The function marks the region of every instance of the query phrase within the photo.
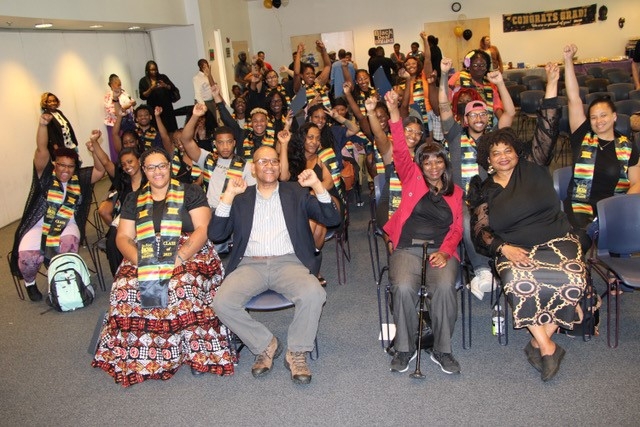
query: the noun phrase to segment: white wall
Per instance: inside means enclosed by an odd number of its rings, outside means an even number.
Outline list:
[[[353,30],[355,50],[355,61],[362,67],[368,62],[367,49],[373,45],[373,29],[394,28],[396,42],[401,43],[403,52],[408,51],[411,41],[419,41],[419,33],[424,29],[424,23],[457,20],[460,14],[450,11],[451,0],[406,0],[398,1],[376,0],[290,0],[288,7],[265,9],[261,1],[249,1],[248,6],[254,50],[265,50],[269,61],[273,66],[291,63],[290,36],[327,32]],[[626,42],[629,38],[640,36],[640,8],[638,0],[611,0],[607,3],[609,20],[587,25],[558,29],[511,33],[502,33],[502,14],[533,12],[588,5],[590,1],[578,0],[538,0],[534,2],[526,0],[497,1],[462,1],[463,8],[460,12],[471,18],[491,17],[491,42],[498,46],[505,61],[522,62],[535,64],[561,59],[561,46],[574,41],[579,47],[579,57],[584,58],[623,55]],[[618,17],[626,17],[625,29],[618,29]],[[392,45],[384,45],[387,55],[392,51]],[[439,38],[455,36],[452,34],[436,34]],[[473,36],[478,43],[482,35],[478,34]]]
[[[151,45],[148,35],[143,33],[74,33],[54,32],[46,33],[26,31],[22,32],[0,32],[0,93],[2,97],[0,104],[0,113],[3,135],[0,144],[4,158],[0,172],[0,227],[20,218],[31,182],[33,153],[35,149],[35,135],[40,114],[40,95],[46,91],[55,93],[61,101],[60,109],[68,118],[72,124],[80,144],[80,155],[85,165],[92,165],[92,160],[84,145],[93,128],[105,131],[103,122],[104,112],[102,100],[108,89],[107,83],[109,74],[116,73],[121,77],[125,90],[134,95],[139,77],[139,70],[144,70],[144,64],[151,55]]]

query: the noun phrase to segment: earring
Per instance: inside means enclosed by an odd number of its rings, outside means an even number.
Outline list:
[[[487,172],[489,175],[493,175],[495,172],[495,170],[492,165],[489,165]]]

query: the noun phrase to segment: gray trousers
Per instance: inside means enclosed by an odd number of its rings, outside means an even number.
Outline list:
[[[313,350],[319,321],[326,295],[318,280],[299,260],[294,254],[264,258],[245,257],[234,271],[225,278],[213,300],[212,305],[219,319],[237,335],[250,350],[256,355],[264,351],[274,336],[264,325],[253,319],[245,309],[245,305],[252,297],[270,289],[282,294],[295,304],[295,313],[288,330],[288,349],[295,352]]]
[[[402,249],[397,249],[391,254],[389,275],[393,308],[393,317],[396,328],[394,344],[395,351],[412,352],[416,349],[416,341],[418,329],[418,315],[416,309],[419,299],[418,292],[421,284],[422,266],[422,247],[411,247]],[[434,336],[434,349],[444,353],[451,353],[451,341],[457,317],[457,292],[455,288],[456,281],[459,271],[459,262],[456,258],[451,257],[444,268],[433,268],[427,265],[426,285],[427,291],[432,295],[428,304]],[[435,248],[428,253],[436,252]]]

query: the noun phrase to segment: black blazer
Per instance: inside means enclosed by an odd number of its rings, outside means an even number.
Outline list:
[[[316,255],[314,242],[309,223],[309,219],[313,219],[329,227],[339,225],[341,219],[340,214],[334,203],[320,203],[316,197],[310,194],[308,189],[294,182],[279,182],[279,193],[286,224],[296,255],[301,262],[315,275],[319,270],[319,263]],[[245,192],[235,197],[231,209],[229,217],[220,217],[214,214],[208,227],[208,238],[215,242],[225,241],[233,232],[233,246],[229,256],[227,270],[228,274],[237,267],[245,253],[252,228],[256,195],[256,185],[247,187]]]

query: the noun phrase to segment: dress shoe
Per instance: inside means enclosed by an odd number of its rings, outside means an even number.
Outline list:
[[[539,372],[542,372],[542,357],[539,348],[535,348],[531,343],[530,340],[525,347],[524,351],[527,357],[528,362]]]
[[[542,364],[541,379],[546,382],[552,379],[557,373],[559,369],[562,360],[566,353],[564,349],[557,344],[556,345],[556,349],[552,355],[543,355],[541,359],[542,359]]]
[[[294,352],[287,350],[284,361],[285,367],[291,371],[292,381],[297,384],[307,384],[311,382],[312,376],[310,369],[307,362],[307,352]]]
[[[29,297],[30,300],[34,302],[41,301],[43,297],[43,296],[36,285],[26,286],[27,293]]]
[[[273,363],[273,359],[278,358],[281,353],[283,349],[280,343],[275,336],[274,336],[269,344],[265,350],[261,353],[255,357],[255,360],[251,371],[253,376],[257,378],[264,375],[270,371]]]

